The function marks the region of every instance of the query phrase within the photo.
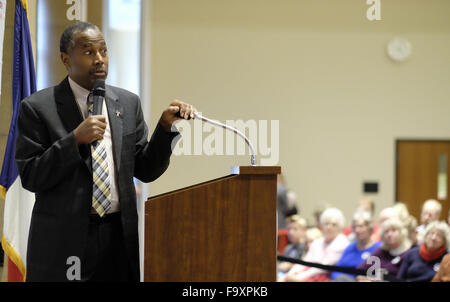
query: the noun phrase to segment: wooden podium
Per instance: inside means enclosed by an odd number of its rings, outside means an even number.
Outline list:
[[[277,177],[281,172],[281,167],[250,167],[232,167],[231,175],[150,198],[146,201],[145,212],[145,236],[144,281],[175,282],[276,282],[276,235]]]

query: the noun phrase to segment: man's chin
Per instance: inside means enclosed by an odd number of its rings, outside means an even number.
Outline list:
[[[107,77],[107,74],[93,74],[91,78],[92,78],[92,84],[94,84],[97,80],[101,80],[106,81]]]
[[[96,73],[93,75],[94,81],[97,80],[106,80],[107,78],[107,74],[105,73]]]

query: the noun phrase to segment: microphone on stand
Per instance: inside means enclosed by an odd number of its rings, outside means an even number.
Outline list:
[[[255,151],[253,145],[250,141],[242,132],[237,129],[230,126],[217,121],[212,120],[203,116],[196,112],[194,114],[194,118],[197,118],[205,122],[221,127],[225,129],[233,132],[243,138],[249,147],[251,152],[251,166],[256,166],[256,156]],[[177,117],[181,118],[179,111],[176,115]]]

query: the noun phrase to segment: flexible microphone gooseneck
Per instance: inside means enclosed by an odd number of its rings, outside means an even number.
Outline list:
[[[218,126],[230,131],[231,131],[243,138],[249,147],[251,152],[251,164],[252,166],[256,166],[256,156],[253,145],[250,141],[242,132],[237,129],[230,126],[217,121],[212,120],[203,116],[196,112],[195,111],[194,116],[194,117],[199,119],[205,122],[207,122],[216,126]]]

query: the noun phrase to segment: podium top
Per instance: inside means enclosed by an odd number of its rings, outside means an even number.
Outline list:
[[[231,174],[234,175],[244,175],[255,174],[262,175],[281,174],[281,167],[279,166],[235,166],[231,167]]]

